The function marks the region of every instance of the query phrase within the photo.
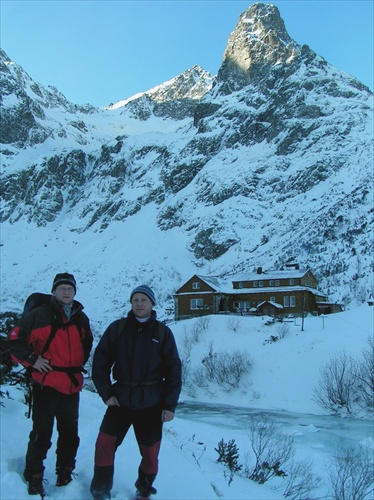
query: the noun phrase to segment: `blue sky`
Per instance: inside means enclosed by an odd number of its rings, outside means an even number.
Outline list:
[[[194,65],[198,65],[215,75],[219,69],[229,34],[234,30],[240,14],[255,2],[228,0],[163,1],[61,0],[1,0],[1,46],[10,58],[22,66],[34,80],[44,85],[54,85],[72,102],[78,104],[90,103],[96,106],[105,106],[151,88],[176,76]],[[297,43],[307,45],[334,66],[353,75],[373,90],[373,0],[333,1],[284,0],[270,2],[278,7],[289,34]]]

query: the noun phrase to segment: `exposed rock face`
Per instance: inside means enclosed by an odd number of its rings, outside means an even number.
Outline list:
[[[11,144],[17,148],[30,147],[43,143],[49,138],[63,138],[67,136],[64,124],[60,123],[53,123],[48,116],[50,110],[57,109],[69,113],[74,117],[78,114],[87,114],[96,112],[95,108],[89,105],[83,106],[72,105],[55,87],[46,88],[33,81],[21,67],[9,59],[5,52],[0,49],[0,113],[1,125],[0,140],[2,144]],[[76,123],[72,117],[71,125],[82,132],[85,126],[83,121]],[[81,142],[85,144],[85,140],[81,134]]]
[[[311,266],[329,291],[339,280],[349,285],[354,275],[357,290],[370,273],[372,242],[368,235],[372,222],[373,94],[357,80],[331,66],[306,46],[300,46],[289,37],[277,8],[270,5],[255,4],[244,12],[229,39],[218,75],[214,78],[197,65],[177,77],[142,94],[102,109],[70,104],[56,89],[43,87],[35,82],[2,52],[0,61],[3,159],[1,221],[15,223],[22,218],[41,226],[59,222],[75,232],[103,231],[113,223],[141,215],[142,207],[155,205],[154,218],[143,223],[158,226],[165,234],[176,229],[183,231],[192,260],[208,261],[218,274],[253,265],[282,265],[290,255],[296,255],[301,265]],[[229,270],[222,257],[229,253],[232,258]]]
[[[125,112],[131,109],[131,116],[141,120],[147,120],[153,115],[159,117],[172,118],[176,120],[182,120],[193,115],[198,102],[207,92],[212,87],[213,79],[211,75],[198,66],[194,66],[180,75],[167,82],[156,87],[130,100],[125,106]]]
[[[238,89],[250,83],[257,82],[267,77],[273,68],[281,64],[290,65],[299,54],[300,50],[297,44],[289,37],[283,21],[277,8],[271,5],[255,4],[244,12],[240,17],[236,28],[229,38],[223,57],[223,61],[219,71],[217,80],[223,84],[223,88],[227,93]]]
[[[0,117],[1,121],[0,140],[2,144],[9,144],[13,143],[23,145],[27,140],[29,130],[34,128],[36,125],[34,114],[42,114],[40,108],[33,103],[24,90],[24,86],[29,82],[26,82],[22,72],[16,70],[15,75],[18,79],[12,77],[9,67],[11,62],[4,52],[0,49],[0,86],[2,90],[0,98],[1,106],[1,112]],[[11,105],[17,98],[17,106]]]

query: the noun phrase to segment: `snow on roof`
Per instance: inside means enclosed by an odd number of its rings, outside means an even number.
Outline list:
[[[221,279],[217,277],[213,277],[197,275],[197,277],[213,288],[217,291],[221,290],[222,288],[226,286],[226,283]]]
[[[286,292],[291,293],[297,291],[307,291],[315,295],[325,297],[326,295],[325,293],[320,291],[316,289],[305,286],[286,286],[280,287],[272,287],[250,288],[232,289],[227,293],[234,294],[244,294],[273,293]]]
[[[253,272],[255,273],[238,274],[231,277],[231,282],[244,281],[253,281],[266,279],[267,280],[273,279],[298,278],[302,278],[310,269],[287,269],[285,270],[276,270],[264,271],[260,273]]]
[[[283,305],[277,303],[272,301],[262,301],[259,305],[258,303],[257,309],[261,307],[263,304],[267,303],[271,305],[272,305],[278,309],[283,309]]]
[[[296,285],[294,286],[277,286],[265,287],[247,288],[233,289],[232,284],[232,280],[228,281],[217,277],[210,277],[199,275],[196,276],[214,289],[214,293],[220,293],[228,295],[243,295],[263,293],[267,293],[270,295],[276,293],[290,293],[300,291],[307,291],[317,296],[326,297],[327,295],[323,292],[317,289],[311,288],[307,286]],[[208,291],[204,292],[197,290],[192,290],[194,291],[178,293],[178,295],[194,295],[197,293],[212,293]],[[302,276],[306,273],[304,272]]]

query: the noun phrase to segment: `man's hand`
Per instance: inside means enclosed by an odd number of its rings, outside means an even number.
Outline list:
[[[118,400],[115,396],[112,396],[104,403],[108,406],[120,406],[120,404]]]
[[[161,416],[162,423],[163,422],[168,422],[174,419],[174,413],[168,410],[163,410]]]
[[[44,372],[47,373],[52,370],[52,368],[48,359],[43,358],[41,355],[39,355],[37,361],[34,363],[33,368],[40,372]]]

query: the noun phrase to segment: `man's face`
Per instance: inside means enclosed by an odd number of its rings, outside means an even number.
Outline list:
[[[65,284],[61,285],[60,285],[54,290],[53,294],[56,299],[61,303],[66,305],[70,304],[73,300],[75,296],[75,292],[73,287],[69,285]]]
[[[148,296],[142,293],[135,293],[132,297],[131,303],[132,307],[132,310],[136,317],[141,318],[147,318],[151,316],[151,312],[153,307],[152,301],[148,297]]]

